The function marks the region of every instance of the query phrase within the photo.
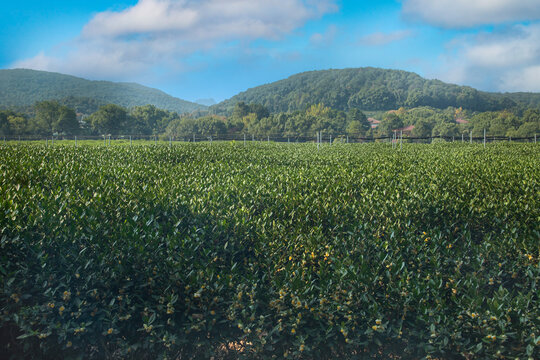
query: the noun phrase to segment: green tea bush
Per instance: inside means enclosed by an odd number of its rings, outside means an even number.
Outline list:
[[[314,144],[288,145],[215,143],[166,146],[103,147],[97,146],[3,146],[0,152],[0,358],[217,358],[303,358],[307,359],[350,358],[540,358],[539,250],[540,228],[540,148],[532,144],[465,145],[461,144],[403,145],[402,152],[384,144],[325,145],[318,152]]]

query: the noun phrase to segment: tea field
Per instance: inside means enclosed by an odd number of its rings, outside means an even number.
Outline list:
[[[404,144],[402,152],[386,144],[345,144],[316,148],[316,144],[216,143],[116,146],[17,144],[0,145],[0,358],[5,359],[117,359],[295,358],[306,359],[352,358],[443,359],[540,359],[540,146],[533,144],[432,144]]]

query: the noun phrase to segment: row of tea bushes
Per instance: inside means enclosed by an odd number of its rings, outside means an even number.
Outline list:
[[[384,144],[323,146],[318,152],[314,144],[288,145],[219,143],[207,144],[184,144],[172,146],[98,147],[3,146],[0,152],[0,358],[239,358],[389,358],[540,358],[539,268],[540,210],[540,148],[532,144],[499,144],[486,147],[457,144],[406,145],[399,152]]]

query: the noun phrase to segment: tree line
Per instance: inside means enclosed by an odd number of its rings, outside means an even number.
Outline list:
[[[346,111],[331,108],[320,103],[309,105],[305,109],[288,112],[271,113],[264,105],[253,103],[238,102],[228,116],[199,112],[188,114],[180,114],[158,108],[152,105],[138,106],[128,109],[119,105],[109,104],[100,106],[98,110],[87,116],[79,115],[74,108],[57,101],[41,101],[34,105],[31,112],[25,114],[10,110],[0,110],[0,135],[8,136],[21,135],[115,135],[123,134],[138,135],[159,135],[177,138],[188,138],[194,135],[203,137],[242,133],[258,136],[282,135],[287,136],[311,136],[320,131],[330,134],[351,134],[368,137],[391,136],[395,130],[410,127],[410,135],[417,137],[441,136],[445,137],[460,136],[472,132],[473,136],[482,136],[484,128],[489,135],[496,136],[525,137],[540,133],[540,110],[536,109],[477,112],[451,107],[440,109],[425,106],[408,109],[402,107],[396,110],[372,113],[380,122],[373,127],[366,114],[357,108],[352,108]]]

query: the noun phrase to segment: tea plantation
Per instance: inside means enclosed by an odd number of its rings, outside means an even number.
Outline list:
[[[404,145],[402,152],[386,144],[325,145],[318,151],[315,145],[212,143],[134,146],[0,145],[0,359],[101,359],[280,358],[323,359],[337,358],[456,359],[498,358],[540,359],[540,146],[533,144],[462,144]]]

